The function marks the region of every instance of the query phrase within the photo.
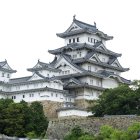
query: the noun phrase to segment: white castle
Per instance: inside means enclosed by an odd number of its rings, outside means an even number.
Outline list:
[[[50,117],[58,117],[75,115],[78,116],[86,116],[91,115],[91,112],[87,112],[86,108],[88,105],[87,100],[96,100],[101,93],[107,88],[112,88],[117,87],[121,83],[125,83],[129,85],[130,81],[125,79],[120,76],[121,72],[124,72],[130,70],[127,68],[123,68],[119,62],[117,58],[121,56],[121,54],[116,53],[106,48],[106,41],[113,39],[113,37],[108,35],[97,29],[96,24],[92,25],[77,20],[74,15],[73,21],[69,28],[65,32],[57,34],[58,37],[65,39],[65,46],[54,50],[49,50],[49,53],[55,55],[54,60],[50,63],[45,63],[38,60],[37,64],[32,68],[27,68],[28,71],[32,72],[32,76],[11,79],[11,75],[16,72],[8,64],[6,60],[0,63],[0,98],[10,98],[17,102],[23,100],[27,102],[40,101],[42,102],[45,109],[46,113]]]

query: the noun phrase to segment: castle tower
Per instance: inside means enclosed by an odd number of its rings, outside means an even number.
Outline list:
[[[130,81],[125,79],[120,76],[121,73],[130,70],[127,68],[123,68],[119,62],[118,59],[121,55],[110,50],[106,48],[106,41],[113,39],[113,37],[108,35],[97,29],[96,24],[92,25],[83,22],[78,20],[74,16],[73,21],[69,28],[65,32],[56,34],[57,36],[65,40],[65,46],[54,50],[49,50],[49,53],[55,55],[55,60],[50,64],[57,68],[61,69],[61,71],[57,77],[63,81],[65,90],[69,90],[69,94],[68,96],[75,100],[74,106],[80,108],[86,108],[88,105],[86,100],[96,100],[103,90],[107,88],[112,88],[116,87],[121,83],[130,84]],[[69,101],[65,103],[65,107],[73,107],[68,104]],[[62,110],[66,111],[66,108]]]

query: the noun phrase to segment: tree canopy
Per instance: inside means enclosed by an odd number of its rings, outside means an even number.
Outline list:
[[[19,102],[21,103],[14,103],[13,100],[9,99],[0,99],[0,132],[1,134],[5,134],[9,136],[12,136],[25,137],[31,134],[33,134],[37,137],[42,136],[40,135],[44,134],[47,129],[48,123],[47,119],[44,114],[42,105],[38,102],[33,102],[30,106],[24,101]]]
[[[99,131],[98,134],[94,135],[95,134],[90,134],[86,132],[83,131],[79,126],[75,126],[71,131],[69,134],[64,137],[64,140],[135,140],[139,138],[140,137],[139,135],[140,127],[140,123],[134,123],[125,130],[121,130],[114,128],[111,126],[105,125],[101,126]]]
[[[91,105],[90,110],[93,112],[94,116],[114,115],[130,115],[135,114],[140,115],[140,87],[139,85],[135,85],[136,88],[133,88],[127,85],[120,85],[119,87],[112,89],[107,89],[100,95],[98,100],[93,102],[91,102]]]

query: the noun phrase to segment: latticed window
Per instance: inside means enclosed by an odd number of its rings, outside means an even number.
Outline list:
[[[91,71],[91,66],[88,66],[88,71]]]

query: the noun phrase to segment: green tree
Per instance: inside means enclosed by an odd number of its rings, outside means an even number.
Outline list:
[[[69,134],[64,137],[64,140],[78,140],[78,138],[79,138],[83,135],[83,131],[82,130],[79,126],[75,126],[71,131]]]
[[[3,134],[4,132],[4,130],[6,126],[5,120],[6,116],[5,117],[6,111],[7,107],[8,109],[9,104],[13,103],[13,100],[11,99],[0,99],[0,133]]]
[[[45,131],[47,130],[48,123],[47,119],[44,114],[42,105],[38,102],[33,102],[30,106],[24,101],[19,102],[21,103],[14,103],[13,100],[9,99],[0,99],[0,133],[5,134],[9,136],[14,136],[23,137],[28,136],[28,135],[32,137],[35,136],[39,137],[45,135]]]
[[[92,105],[91,104],[90,110],[93,112],[94,116],[103,116],[107,114],[108,115],[120,115],[135,114],[139,115],[140,113],[140,88],[138,88],[135,90],[134,90],[127,85],[120,85],[119,87],[112,89],[107,89],[100,95],[98,100]]]
[[[30,106],[32,117],[31,126],[33,127],[33,131],[35,132],[37,136],[40,136],[45,135],[47,127],[48,127],[48,121],[44,114],[43,108],[42,104],[41,104],[38,102],[33,102]]]
[[[22,105],[23,104],[17,103],[14,103],[10,104],[6,110],[5,115],[5,120],[4,118],[5,125],[4,134],[12,136],[23,136],[21,137],[25,136],[25,130],[23,126],[24,126],[24,114],[22,112],[23,108],[24,109]]]

